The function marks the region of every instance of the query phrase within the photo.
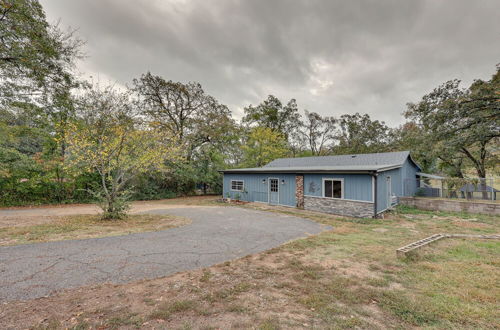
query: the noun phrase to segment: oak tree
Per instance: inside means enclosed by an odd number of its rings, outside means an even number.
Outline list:
[[[104,212],[103,218],[108,219],[120,218],[124,216],[128,205],[127,183],[137,175],[151,171],[167,170],[165,164],[167,160],[172,161],[179,159],[179,149],[175,139],[166,131],[157,126],[145,125],[140,118],[128,92],[119,92],[109,87],[104,89],[94,88],[86,92],[77,102],[77,111],[78,119],[70,125],[68,132],[68,151],[67,164],[69,169],[78,173],[96,171],[100,177],[100,188],[94,191],[94,195],[101,201],[100,205]]]

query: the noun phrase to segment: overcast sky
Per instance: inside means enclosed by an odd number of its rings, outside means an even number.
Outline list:
[[[183,0],[41,0],[50,22],[60,19],[63,27],[79,28],[78,35],[87,42],[84,50],[88,56],[78,67],[82,73],[100,80],[126,84],[148,70],[169,80],[200,82],[206,91],[228,106],[239,119],[245,106],[259,103],[271,93],[284,101],[295,97],[300,108],[326,115],[338,116],[345,113],[366,113],[393,126],[403,123],[402,113],[408,102],[415,101],[441,83],[454,78],[462,79],[468,85],[474,78],[489,79],[500,60],[500,0],[436,0],[352,1],[204,0],[197,1]]]

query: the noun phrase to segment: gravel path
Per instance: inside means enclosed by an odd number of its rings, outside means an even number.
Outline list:
[[[146,213],[159,214],[169,214],[188,217],[193,220],[192,224],[182,227],[162,231],[93,239],[63,241],[4,247],[0,247],[0,301],[5,301],[34,298],[49,295],[58,290],[107,282],[116,283],[125,283],[131,281],[164,276],[178,272],[212,265],[269,249],[293,239],[320,232],[327,227],[311,221],[292,216],[234,207],[181,207],[151,210]]]

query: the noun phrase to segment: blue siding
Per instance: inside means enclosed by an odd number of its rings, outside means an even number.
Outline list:
[[[372,201],[372,176],[365,174],[304,174],[304,195],[323,197],[322,178],[344,178],[344,198],[347,199],[365,201]]]
[[[378,213],[386,209],[387,207],[387,200],[386,196],[387,196],[386,184],[385,180],[386,176],[382,173],[380,173],[377,178],[377,185],[376,189],[377,191],[376,212]]]
[[[263,173],[255,174],[224,174],[223,183],[223,196],[227,197],[229,192],[230,197],[234,199],[236,195],[240,195],[241,200],[252,202],[268,202],[268,178],[275,178],[279,179],[279,205],[296,206],[295,189],[295,174],[261,174]],[[231,191],[231,180],[244,180],[244,192],[239,192]],[[266,183],[262,183],[264,179]],[[284,180],[284,184],[282,184],[282,180]]]
[[[408,158],[403,165],[403,195],[406,196],[414,196],[416,192],[418,187],[417,182],[416,180],[417,176],[416,174],[419,170],[412,161]]]
[[[296,206],[295,190],[296,186],[295,179],[295,174],[270,174],[262,173],[236,174],[226,173],[223,179],[223,196],[235,199],[239,194],[239,199],[252,202],[268,202],[269,194],[269,178],[275,178],[279,179],[279,205]],[[323,191],[322,182],[323,178],[342,178],[344,181],[344,199],[373,202],[373,197],[372,176],[368,174],[335,174],[304,174],[304,195],[323,197]],[[377,192],[377,213],[381,212],[388,208],[387,177],[391,176],[391,190],[393,195],[398,196],[413,196],[417,190],[416,173],[420,170],[408,157],[402,166],[403,167],[378,173],[376,190]],[[244,180],[244,192],[239,192],[231,191],[230,180]]]
[[[380,212],[388,208],[388,198],[387,185],[386,181],[388,176],[392,177],[391,178],[391,188],[392,194],[398,196],[402,196],[403,188],[402,181],[403,183],[403,168],[399,168],[387,171],[380,172],[377,179],[377,212]]]

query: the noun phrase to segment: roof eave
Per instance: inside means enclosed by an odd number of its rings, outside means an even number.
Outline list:
[[[369,174],[377,172],[381,172],[396,168],[400,168],[402,166],[393,167],[378,169],[356,170],[306,170],[308,169],[300,170],[264,170],[266,171],[258,170],[219,170],[218,172],[222,173],[237,174],[257,174],[276,173],[297,174],[332,173],[341,173],[364,174]]]

